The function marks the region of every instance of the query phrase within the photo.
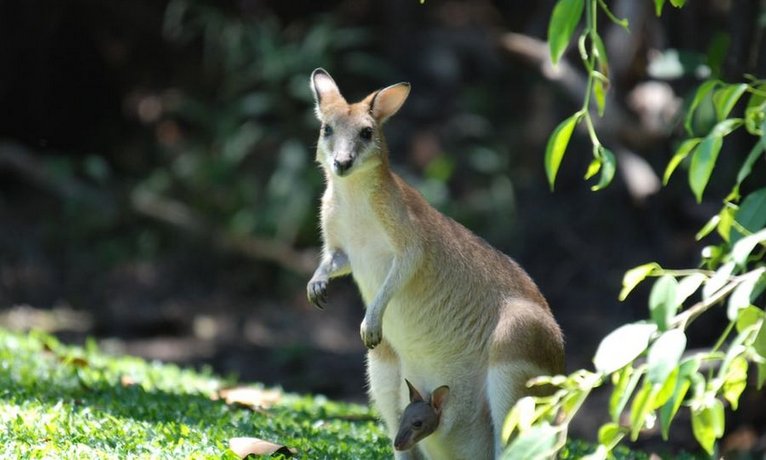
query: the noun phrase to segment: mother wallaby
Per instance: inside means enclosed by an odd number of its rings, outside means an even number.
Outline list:
[[[367,363],[370,397],[385,421],[391,439],[395,438],[402,411],[409,400],[404,377],[427,393],[444,384],[450,387],[450,401],[441,417],[438,430],[418,445],[422,454],[432,459],[474,459],[499,457],[502,449],[500,432],[507,413],[518,398],[526,393],[525,382],[536,375],[563,372],[563,336],[537,286],[519,265],[459,224],[431,207],[419,193],[391,171],[382,126],[404,103],[411,89],[408,83],[399,83],[371,93],[360,102],[348,104],[332,78],[324,69],[316,69],[310,78],[321,128],[315,157],[325,171],[327,186],[321,203],[321,227],[324,244],[321,261],[307,287],[309,300],[321,308],[330,278],[352,274],[367,307],[361,327],[361,338],[369,350]],[[416,452],[396,452],[396,459],[415,458]]]

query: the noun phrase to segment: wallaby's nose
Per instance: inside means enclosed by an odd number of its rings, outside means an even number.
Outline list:
[[[335,170],[339,175],[343,175],[351,166],[353,161],[352,159],[344,160],[333,159],[333,166]]]

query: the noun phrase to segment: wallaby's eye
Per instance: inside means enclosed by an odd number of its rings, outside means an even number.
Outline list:
[[[327,125],[325,125],[323,129],[323,133],[324,137],[328,137],[332,135],[333,134],[333,130],[331,126]]]
[[[362,139],[366,140],[370,140],[372,137],[373,132],[372,128],[368,127],[365,127],[361,129],[359,134]]]
[[[412,424],[414,428],[419,429],[422,427],[423,423],[422,421],[418,420],[417,420],[412,423]]]

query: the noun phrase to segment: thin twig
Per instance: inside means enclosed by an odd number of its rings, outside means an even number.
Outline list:
[[[722,300],[736,288],[743,281],[743,277],[741,276],[735,278],[728,284],[721,288],[708,298],[701,301],[693,305],[689,308],[673,318],[670,324],[670,328],[680,327],[684,329],[698,316],[706,311]]]

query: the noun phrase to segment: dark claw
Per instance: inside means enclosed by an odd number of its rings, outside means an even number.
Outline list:
[[[323,280],[316,281],[310,281],[308,287],[308,301],[318,308],[324,310],[327,303],[327,288],[328,282]]]

